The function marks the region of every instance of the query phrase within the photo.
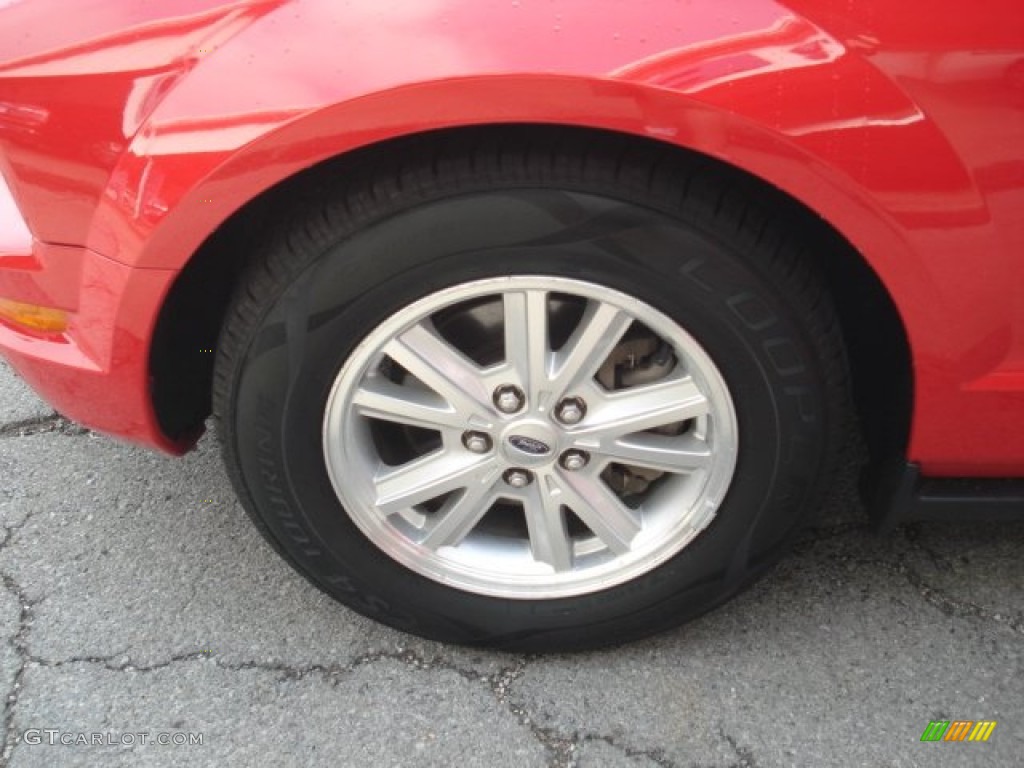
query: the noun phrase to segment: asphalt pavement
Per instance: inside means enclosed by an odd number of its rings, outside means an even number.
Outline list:
[[[1024,755],[1024,525],[911,525],[883,538],[870,533],[853,488],[857,450],[851,445],[848,465],[815,526],[768,577],[733,602],[698,621],[653,639],[598,653],[523,657],[434,644],[382,627],[332,602],[284,565],[251,527],[225,476],[212,435],[184,459],[168,458],[91,433],[56,416],[0,361],[0,689],[5,691],[3,764],[15,768],[69,766],[483,766],[676,766],[767,768],[771,766],[1021,766]],[[920,742],[932,720],[996,721],[988,742]]]

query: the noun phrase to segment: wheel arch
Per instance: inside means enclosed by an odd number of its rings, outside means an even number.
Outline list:
[[[302,195],[315,194],[319,185],[371,174],[383,155],[433,151],[451,142],[493,142],[497,147],[508,132],[533,132],[537,141],[570,141],[598,137],[613,151],[656,151],[672,162],[701,166],[788,219],[799,232],[807,254],[823,254],[817,262],[837,306],[851,365],[853,393],[872,463],[881,464],[905,455],[911,427],[913,378],[911,354],[907,333],[891,295],[869,263],[835,227],[798,200],[748,172],[713,157],[655,139],[576,126],[507,124],[450,128],[391,139],[316,164],[267,189],[234,211],[203,243],[182,270],[159,312],[150,358],[154,407],[164,431],[171,436],[187,434],[209,414],[214,349],[231,292],[245,264],[251,245],[283,210],[301,203]]]

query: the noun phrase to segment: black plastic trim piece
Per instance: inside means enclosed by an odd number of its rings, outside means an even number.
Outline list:
[[[922,478],[918,465],[911,463],[904,463],[874,478],[875,492],[868,505],[870,515],[877,531],[886,532],[903,523],[923,521],[1024,521],[1024,478]]]

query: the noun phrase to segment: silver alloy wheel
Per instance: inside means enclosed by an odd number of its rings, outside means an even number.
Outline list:
[[[478,594],[521,599],[557,598],[585,594],[624,583],[660,565],[687,546],[713,520],[730,485],[736,463],[738,436],[734,406],[723,378],[701,346],[672,319],[636,298],[590,282],[547,276],[515,276],[474,281],[437,292],[406,307],[374,329],[351,354],[334,383],[324,415],[323,447],[330,480],[345,510],[371,542],[407,568],[444,584]],[[523,407],[509,414],[509,392],[522,393]]]

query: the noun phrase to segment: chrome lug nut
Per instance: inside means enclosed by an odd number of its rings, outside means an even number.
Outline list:
[[[468,431],[463,434],[462,439],[464,446],[470,451],[474,453],[486,453],[492,448],[492,442],[489,436],[483,433],[474,431]]]
[[[560,463],[563,468],[570,471],[576,471],[584,468],[589,462],[589,454],[583,451],[577,450],[568,450],[560,457]]]
[[[532,475],[529,471],[522,469],[509,469],[503,475],[504,481],[509,485],[515,488],[524,488],[532,482]]]
[[[555,409],[556,418],[561,422],[565,424],[572,425],[577,424],[582,421],[586,412],[586,404],[581,398],[575,397],[570,397],[562,400]]]
[[[493,398],[495,405],[501,413],[511,414],[515,413],[522,409],[525,402],[525,395],[519,388],[513,385],[504,385],[499,387],[495,390]]]

